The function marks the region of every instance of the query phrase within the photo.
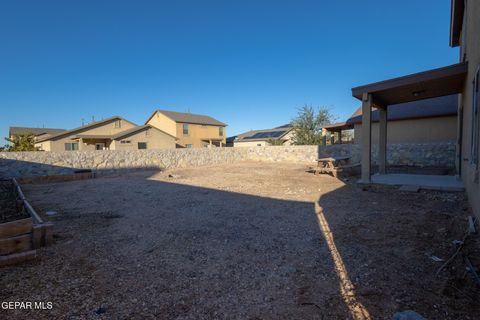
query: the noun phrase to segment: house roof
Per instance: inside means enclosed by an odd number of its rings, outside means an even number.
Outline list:
[[[392,79],[352,88],[352,95],[357,99],[362,100],[364,94],[371,94],[374,105],[381,107],[396,104],[461,93],[462,92],[464,83],[468,69],[468,63],[464,62],[436,69],[426,71]]]
[[[428,118],[457,115],[458,106],[458,95],[454,95],[446,96],[398,104],[388,106],[388,112],[387,116],[389,121],[394,121],[411,119]],[[348,124],[362,123],[362,107],[359,107],[346,122]],[[377,109],[372,112],[372,121],[378,121],[379,117]]]
[[[227,137],[226,139],[226,143],[233,143],[234,141],[237,137],[238,136],[230,136],[232,137]]]
[[[49,134],[51,135],[66,131],[65,129],[49,128],[41,128],[21,127],[10,127],[9,130],[9,134],[10,136],[19,135],[32,135],[37,136],[45,134]]]
[[[146,123],[158,112],[166,116],[176,122],[181,123],[202,124],[206,125],[223,126],[227,126],[226,124],[213,118],[209,116],[187,113],[183,113],[158,109],[147,119]]]
[[[278,139],[283,137],[294,128],[288,127],[281,126],[283,127],[271,128],[273,129],[253,130],[249,131],[238,135],[235,140],[236,142],[247,141],[260,141],[270,139]]]
[[[338,132],[344,130],[352,129],[353,128],[353,124],[352,123],[342,122],[337,122],[339,123],[330,124],[322,126],[322,128],[327,130],[331,132]]]
[[[111,136],[111,139],[116,140],[136,133],[142,131],[149,129],[152,129],[157,130],[167,135],[172,137],[176,140],[178,140],[176,137],[162,130],[148,124],[145,125],[139,126],[137,126],[132,128],[121,132]]]
[[[110,122],[116,120],[121,120],[126,121],[135,125],[136,127],[136,124],[123,118],[119,116],[112,116],[112,117],[86,125],[62,132],[51,136],[40,139],[37,141],[40,142],[50,140],[52,140],[70,135],[82,132],[93,128]]]

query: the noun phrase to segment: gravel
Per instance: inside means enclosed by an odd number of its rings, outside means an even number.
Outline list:
[[[438,279],[434,274],[438,265],[428,257],[434,255],[446,259],[454,251],[452,241],[462,236],[469,210],[464,194],[432,192],[404,193],[389,187],[358,188],[354,182],[342,181],[326,175],[316,176],[307,172],[305,165],[247,162],[238,164],[171,170],[159,173],[145,172],[106,178],[39,185],[26,185],[22,188],[38,212],[55,211],[56,215],[46,218],[54,223],[54,244],[39,251],[37,261],[0,269],[0,301],[52,301],[52,310],[0,310],[3,319],[133,319],[350,319],[350,313],[340,291],[340,284],[331,253],[319,226],[314,204],[322,208],[357,298],[374,319],[390,319],[397,311],[414,310],[429,319],[474,319],[480,310],[470,299],[479,293],[471,289],[469,277],[455,283],[457,288],[470,297],[444,288],[464,271],[447,269]]]

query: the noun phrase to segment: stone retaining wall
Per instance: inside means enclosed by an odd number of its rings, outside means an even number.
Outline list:
[[[97,173],[108,173],[136,169],[163,169],[183,167],[191,167],[229,163],[247,160],[275,162],[290,162],[313,163],[317,157],[350,155],[352,163],[360,162],[360,146],[356,144],[347,144],[343,145],[319,146],[280,146],[237,148],[187,149],[159,150],[101,151],[32,152],[0,152],[0,178],[21,177],[64,174],[70,174],[79,169],[91,169]],[[394,165],[454,167],[455,143],[436,143],[434,144],[396,144],[388,146],[388,164]],[[377,157],[377,146],[373,146],[372,158],[375,165]]]

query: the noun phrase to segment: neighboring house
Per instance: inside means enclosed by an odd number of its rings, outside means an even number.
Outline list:
[[[290,145],[293,133],[293,128],[289,125],[284,125],[276,128],[259,130],[252,130],[238,135],[234,141],[234,147],[243,147],[262,146],[266,146],[270,145],[269,140],[272,139],[278,139],[282,140],[284,145]]]
[[[232,137],[227,137],[226,140],[226,147],[233,147],[234,145],[234,140],[238,137],[236,136],[230,136]]]
[[[10,127],[9,130],[9,137],[12,141],[16,136],[24,136],[33,135],[35,139],[35,141],[39,139],[43,139],[56,134],[66,131],[65,129],[45,128],[40,128],[20,127]]]
[[[177,143],[177,147],[184,148],[219,147],[225,146],[226,142],[226,124],[208,116],[188,113],[184,113],[162,110],[156,110],[148,119],[145,123],[164,131],[178,139]]]
[[[458,113],[456,131],[456,143],[457,147],[456,168],[458,179],[462,180],[467,191],[469,200],[476,215],[480,217],[480,159],[479,155],[480,123],[480,0],[451,0],[450,47],[460,46],[460,52],[459,63],[441,68],[431,70],[352,88],[352,95],[362,101],[362,135],[361,139],[362,159],[362,182],[368,183],[372,181],[371,168],[372,160],[371,156],[372,142],[371,134],[372,124],[372,108],[377,107],[379,115],[379,125],[378,161],[380,174],[385,174],[388,131],[390,125],[387,120],[390,106],[409,102],[450,95],[458,94]],[[451,127],[445,126],[445,131],[453,131]]]
[[[440,142],[455,142],[457,139],[457,120],[458,98],[457,94],[448,96],[440,97],[392,105],[388,106],[388,122],[387,143],[417,143]],[[362,109],[360,106],[346,122],[325,126],[324,129],[332,133],[352,129],[354,129],[354,143],[360,143],[362,132]],[[379,112],[375,107],[372,112],[372,143],[378,143],[379,139]]]
[[[101,121],[94,122],[71,130],[65,131],[43,138],[37,140],[35,146],[44,151],[61,151],[84,150],[124,150],[147,149],[164,149],[175,148],[176,138],[169,134],[152,126],[148,125],[139,126],[127,120],[117,116],[114,116]]]

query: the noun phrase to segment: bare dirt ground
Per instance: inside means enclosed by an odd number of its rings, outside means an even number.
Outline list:
[[[390,319],[396,311],[413,309],[429,319],[479,319],[478,292],[460,257],[437,277],[435,273],[442,263],[433,261],[431,255],[446,259],[456,251],[451,241],[461,239],[467,225],[468,205],[462,193],[421,192],[409,193],[386,187],[360,188],[353,181],[342,181],[326,175],[316,176],[305,171],[305,165],[284,164],[244,163],[232,165],[173,170],[159,173],[140,173],[70,182],[23,186],[26,195],[40,213],[55,209],[58,215],[47,218],[55,223],[55,240],[52,246],[39,250],[39,259],[19,266],[0,269],[0,301],[52,301],[52,310],[0,310],[0,319],[352,319],[362,319],[361,315],[352,311],[361,306],[364,319]],[[479,252],[471,249],[472,262],[478,263]]]

